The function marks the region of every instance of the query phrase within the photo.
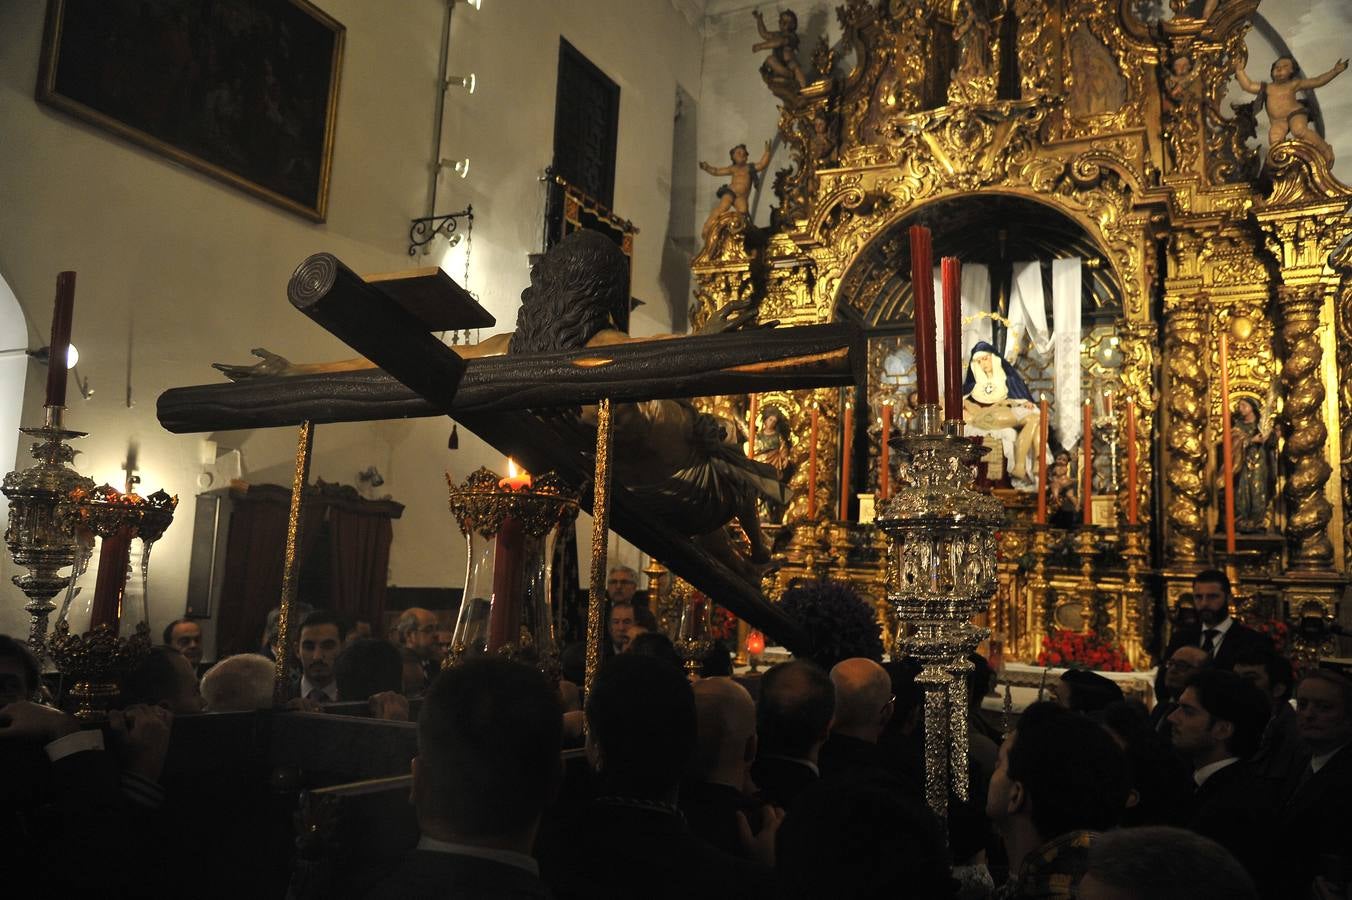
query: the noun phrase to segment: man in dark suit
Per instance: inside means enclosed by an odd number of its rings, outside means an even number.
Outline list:
[[[1254,649],[1272,649],[1272,642],[1268,636],[1240,624],[1230,617],[1231,585],[1225,573],[1217,569],[1200,572],[1193,580],[1193,593],[1194,605],[1200,622],[1199,626],[1181,628],[1174,633],[1164,656],[1168,660],[1176,648],[1187,645],[1200,647],[1210,655],[1216,668],[1232,671],[1235,658],[1243,651]]]
[[[1257,752],[1269,715],[1268,702],[1254,685],[1234,673],[1215,669],[1205,669],[1194,675],[1180,697],[1177,710],[1170,714],[1175,749],[1192,764],[1195,788],[1188,828],[1221,844],[1246,866],[1257,882],[1262,880],[1271,856],[1267,834],[1277,797],[1277,786],[1265,779],[1246,761]]]
[[[1316,669],[1308,672],[1297,687],[1297,723],[1301,739],[1311,753],[1281,812],[1275,832],[1279,837],[1284,867],[1270,896],[1308,897],[1313,881],[1347,872],[1352,854],[1352,819],[1346,812],[1352,805],[1352,681],[1330,670]],[[1331,890],[1322,896],[1335,896]]]
[[[701,678],[693,687],[697,718],[697,739],[692,777],[680,790],[679,805],[692,832],[724,852],[738,856],[749,856],[748,848],[743,845],[739,813],[753,830],[758,830],[761,819],[761,803],[749,794],[749,768],[755,758],[757,745],[755,703],[745,688],[729,677]]]
[[[757,710],[758,754],[752,769],[752,779],[759,788],[762,800],[786,809],[802,790],[819,780],[818,755],[829,735],[835,708],[835,688],[827,673],[811,662],[796,660],[774,666],[763,676]]]
[[[884,770],[886,762],[879,747],[879,738],[893,714],[895,698],[892,694],[890,676],[880,664],[870,659],[860,657],[842,660],[831,669],[830,678],[835,687],[835,713],[830,735],[820,751],[818,761],[823,777],[864,769]]]
[[[708,895],[742,897],[763,893],[772,883],[771,871],[764,865],[724,853],[691,832],[677,805],[681,777],[688,771],[696,746],[696,710],[693,692],[681,668],[659,657],[624,652],[603,664],[587,699],[588,759],[596,775],[596,795],[590,801],[559,811],[559,817],[548,822],[540,841],[541,872],[558,900],[614,900],[642,897],[657,900],[679,900]],[[770,863],[780,815],[767,809],[757,836],[745,835],[762,863]]]
[[[543,811],[555,792],[561,772],[562,711],[556,693],[537,670],[495,657],[468,661],[439,675],[424,700],[418,722],[418,756],[413,759],[413,800],[422,836],[417,848],[370,896],[376,898],[548,898],[531,851]]]

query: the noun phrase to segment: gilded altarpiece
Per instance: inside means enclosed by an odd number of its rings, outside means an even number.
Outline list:
[[[992,5],[989,79],[958,84],[980,61],[937,73],[933,62],[967,53],[951,43],[963,0],[850,0],[837,11],[843,39],[813,57],[820,75],[780,108],[779,137],[792,164],[773,178],[777,203],[769,230],[754,229],[734,214],[722,221],[694,261],[696,327],[728,303],[755,304],[762,323],[807,324],[842,319],[864,323],[898,276],[876,261],[892,258],[907,224],[927,223],[942,244],[947,213],[958,202],[980,210],[1015,197],[1079,234],[1120,305],[1110,326],[1121,354],[1115,387],[1136,403],[1139,529],[1126,528],[1122,483],[1113,520],[1088,541],[1073,529],[1060,536],[1032,527],[1030,504],[1009,495],[1001,539],[1000,590],[988,618],[1009,659],[1033,660],[1049,628],[1094,629],[1120,644],[1135,667],[1147,669],[1195,572],[1216,565],[1237,575],[1240,617],[1309,624],[1298,650],[1328,649],[1326,627],[1338,614],[1352,501],[1352,389],[1352,193],[1309,145],[1284,140],[1262,159],[1254,141],[1256,108],[1223,103],[1257,1],[1231,0],[1205,21],[1181,14],[1154,26],[1138,20],[1127,0],[1018,0]],[[769,400],[789,416],[796,497],[773,525],[780,564],[770,593],[803,576],[849,577],[885,606],[872,529],[839,515],[842,393],[823,391]],[[1271,460],[1271,492],[1262,508],[1250,510],[1233,558],[1222,541],[1221,422],[1225,405],[1240,409]],[[879,430],[871,382],[856,418],[850,493],[876,489]],[[805,503],[811,403],[817,406],[815,506]],[[1219,395],[1219,339],[1229,341],[1228,398]],[[755,400],[731,398],[743,419]]]

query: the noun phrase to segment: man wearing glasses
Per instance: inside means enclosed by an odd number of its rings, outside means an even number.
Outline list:
[[[433,679],[439,670],[443,654],[437,638],[438,622],[436,615],[427,609],[412,606],[402,614],[397,625],[397,633],[400,644],[414,652],[419,659],[429,682]]]

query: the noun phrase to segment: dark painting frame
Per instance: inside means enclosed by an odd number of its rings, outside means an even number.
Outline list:
[[[49,0],[36,94],[37,100],[318,223],[326,218],[345,27],[305,0]]]

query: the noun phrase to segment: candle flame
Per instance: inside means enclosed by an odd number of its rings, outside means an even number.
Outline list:
[[[507,470],[508,478],[511,479],[517,478],[521,473],[518,467],[512,458],[508,456],[507,461]]]

